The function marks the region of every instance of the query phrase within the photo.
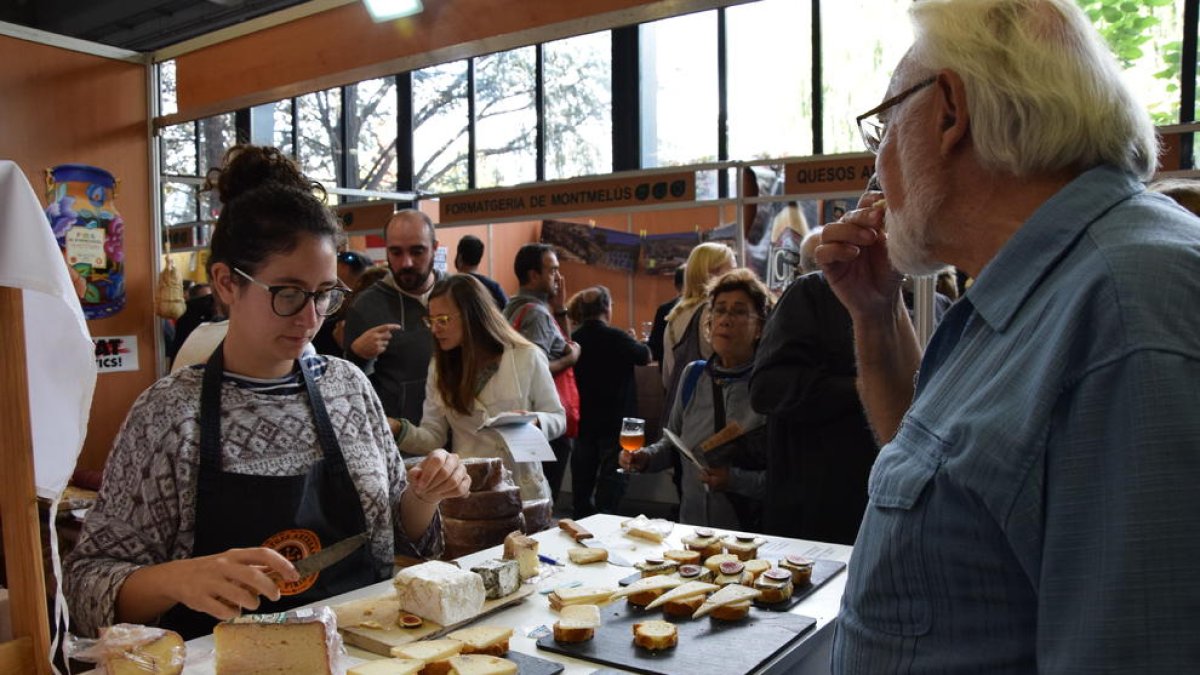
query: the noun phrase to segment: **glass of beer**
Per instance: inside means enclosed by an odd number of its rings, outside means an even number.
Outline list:
[[[623,452],[628,452],[632,453],[640,451],[645,446],[645,420],[638,418],[627,417],[622,419],[622,424],[619,442]],[[618,467],[618,472],[626,472]]]

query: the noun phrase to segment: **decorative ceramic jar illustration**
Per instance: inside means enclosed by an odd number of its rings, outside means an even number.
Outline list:
[[[124,280],[123,221],[114,204],[116,196],[116,181],[112,174],[100,168],[77,164],[65,164],[46,170],[47,202],[46,214],[55,237],[68,263],[87,283],[81,302],[87,320],[98,319],[114,315],[124,307],[126,294]]]

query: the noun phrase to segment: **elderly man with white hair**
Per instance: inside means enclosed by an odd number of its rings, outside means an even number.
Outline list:
[[[852,560],[834,647],[834,673],[1180,673],[1200,670],[1200,588],[1193,573],[1200,556],[1200,351],[1200,229],[1193,218],[1141,185],[1155,171],[1155,130],[1086,17],[1071,0],[922,0],[911,6],[916,41],[896,69],[883,103],[860,120],[883,190],[865,195],[859,208],[824,229],[817,259],[853,319],[860,392],[882,449],[869,477],[869,502]],[[927,274],[952,263],[977,281],[946,315],[923,355],[901,300],[900,273]]]

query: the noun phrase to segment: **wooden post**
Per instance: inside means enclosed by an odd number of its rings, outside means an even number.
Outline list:
[[[3,542],[10,596],[14,638],[31,638],[35,670],[38,675],[48,675],[51,671],[49,659],[50,637],[34,469],[24,334],[22,290],[0,286],[0,390],[5,392],[6,403],[0,406],[0,466],[4,467],[0,481],[0,520],[3,524]]]

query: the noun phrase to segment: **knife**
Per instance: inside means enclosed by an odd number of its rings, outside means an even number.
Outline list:
[[[608,551],[608,562],[614,565],[624,567],[634,567],[633,563],[611,549],[595,538],[591,532],[572,519],[566,518],[558,520],[559,527],[573,539],[578,545],[589,548],[604,549]]]
[[[301,578],[307,577],[320,571],[340,561],[361,547],[368,539],[368,533],[365,532],[351,536],[300,560],[292,563]]]

